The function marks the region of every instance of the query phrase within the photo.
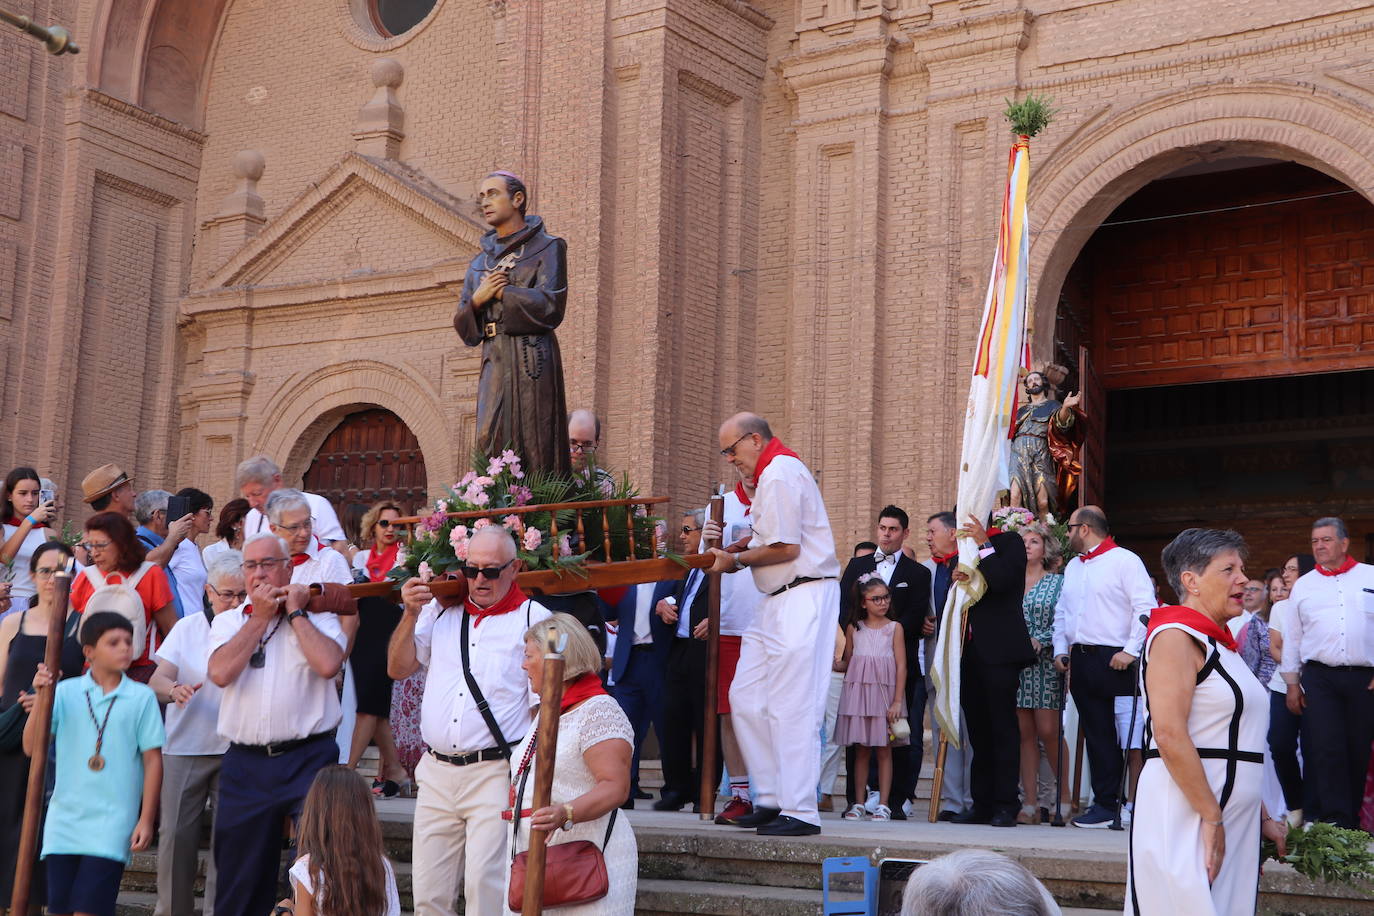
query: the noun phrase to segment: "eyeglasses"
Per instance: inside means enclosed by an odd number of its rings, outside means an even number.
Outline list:
[[[1242,590],[1246,593],[1257,593],[1262,592],[1265,590],[1263,587],[1253,586],[1248,586]]]
[[[682,534],[688,534],[694,531],[698,531],[703,530],[699,527],[694,527],[683,525],[680,530]]]
[[[475,580],[479,574],[490,580],[495,580],[499,578],[503,571],[514,563],[514,558],[498,567],[477,567],[466,564],[460,567],[460,570],[465,577],[470,580]]]
[[[1086,527],[1086,523],[1071,523],[1066,526],[1066,530],[1071,531],[1076,528],[1081,527]]]
[[[34,573],[34,578],[46,580],[51,578],[61,571],[61,568],[57,568],[39,567]]]
[[[597,446],[595,442],[584,442],[576,440],[570,440],[569,446],[572,453],[593,453],[597,450]]]
[[[247,599],[247,591],[226,591],[222,592],[211,585],[206,585],[217,597],[230,599],[236,602],[241,603]]]
[[[387,529],[393,526],[393,521],[386,519],[379,519],[376,524],[383,529]]]
[[[275,558],[258,561],[245,560],[241,565],[243,571],[250,574],[260,569],[269,572],[276,568],[290,562],[285,558]]]
[[[737,439],[730,446],[720,450],[720,454],[724,457],[729,458],[736,456],[736,448],[740,442],[754,434],[752,433],[746,433]]]
[[[89,552],[98,551],[103,551],[111,546],[111,541],[99,542],[86,541],[79,545]]]
[[[889,594],[878,596],[869,596],[864,599],[874,603],[889,603],[891,600],[891,595]]]
[[[313,529],[313,519],[307,519],[294,525],[283,525],[273,524],[272,527],[292,535],[303,530],[308,531]]]

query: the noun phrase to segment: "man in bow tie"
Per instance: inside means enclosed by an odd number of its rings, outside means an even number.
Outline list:
[[[905,819],[904,803],[913,798],[922,758],[920,711],[924,709],[926,696],[922,647],[922,635],[930,611],[931,573],[903,552],[903,546],[909,534],[909,515],[899,507],[887,505],[879,513],[876,534],[877,551],[869,555],[851,558],[841,578],[839,623],[842,628],[850,622],[854,603],[854,587],[860,576],[874,572],[888,585],[892,598],[890,617],[902,624],[908,660],[905,689],[913,735],[910,745],[893,747],[893,775],[890,798],[882,800],[890,809],[893,820]],[[865,785],[868,773],[854,775],[854,753],[852,745],[846,752],[847,772],[855,784],[848,792],[850,803],[863,800],[854,794]]]

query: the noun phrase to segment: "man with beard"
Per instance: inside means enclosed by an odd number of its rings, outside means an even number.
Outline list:
[[[453,324],[466,345],[483,347],[477,399],[477,450],[487,457],[511,448],[524,462],[525,468],[570,473],[569,450],[563,438],[567,418],[560,350],[554,332],[563,319],[567,293],[565,241],[546,233],[541,217],[525,214],[529,196],[522,180],[507,171],[489,174],[480,185],[478,203],[485,221],[491,228],[481,239],[482,251],[471,261]]]
[[[1054,646],[1056,669],[1070,672],[1070,688],[1086,739],[1094,800],[1090,809],[1072,820],[1075,827],[1106,828],[1113,822],[1121,802],[1120,793],[1123,761],[1117,726],[1117,697],[1133,697],[1136,680],[1135,662],[1141,653],[1147,626],[1139,620],[1157,605],[1154,586],[1139,556],[1116,545],[1108,533],[1107,518],[1097,506],[1084,506],[1075,511],[1069,519],[1070,549],[1079,554],[1065,567],[1064,582],[1055,613]],[[1137,726],[1144,716],[1137,707]]]
[[[1075,410],[1081,399],[1078,393],[1070,394],[1062,403],[1051,398],[1051,388],[1043,373],[1031,372],[1025,378],[1023,384],[1028,401],[1019,407],[1013,426],[1011,457],[1010,505],[1029,508],[1041,519],[1060,510],[1061,493],[1070,488],[1061,485],[1062,465],[1073,464],[1076,445],[1069,439],[1077,418]]]

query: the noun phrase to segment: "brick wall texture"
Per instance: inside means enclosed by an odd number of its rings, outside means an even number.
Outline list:
[[[7,6],[73,27],[84,53],[50,59],[36,43],[0,30],[0,464],[37,463],[76,505],[83,473],[106,459],[126,464],[144,486],[198,485],[226,500],[237,460],[266,451],[299,478],[329,429],[351,410],[377,405],[397,413],[418,435],[436,494],[461,471],[471,440],[478,359],[450,329],[458,282],[481,234],[471,195],[490,169],[514,169],[533,186],[533,207],[570,245],[570,301],[561,332],[570,405],[593,407],[606,420],[607,462],[683,506],[697,504],[729,470],[714,453],[717,422],[739,408],[761,412],[819,474],[841,549],[868,532],[875,509],[893,501],[921,517],[952,502],[967,374],[989,266],[1010,134],[1000,114],[1008,96],[1050,94],[1059,113],[1032,148],[1031,220],[1034,351],[1047,357],[1063,279],[1092,231],[1127,195],[1184,164],[1242,155],[1298,160],[1374,195],[1374,68],[1368,5],[1350,0],[607,0],[437,0],[432,14],[407,35],[383,38],[370,26],[365,1],[169,0],[9,0]],[[360,117],[361,108],[390,87],[389,115]]]

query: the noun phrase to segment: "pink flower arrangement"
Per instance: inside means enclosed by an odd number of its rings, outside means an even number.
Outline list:
[[[474,521],[473,528],[474,532],[481,529],[492,525],[492,520],[489,518],[480,518]]]
[[[557,542],[559,555],[564,557],[569,556],[573,553],[569,535],[563,534]]]
[[[428,515],[421,521],[420,525],[423,530],[429,532],[435,532],[439,530],[443,527],[447,520],[446,512],[442,509],[439,509]]]
[[[526,551],[531,553],[537,551],[541,545],[543,540],[542,533],[536,528],[527,528],[523,538],[523,545]]]
[[[434,575],[433,571],[427,561],[421,561],[419,565],[419,577],[423,583],[431,581]]]
[[[514,501],[514,505],[518,507],[529,504],[533,497],[532,489],[524,486],[517,485],[510,488],[510,493]]]
[[[512,532],[518,531],[520,524],[520,518],[516,515],[513,514],[505,516],[502,520],[503,526]]]

